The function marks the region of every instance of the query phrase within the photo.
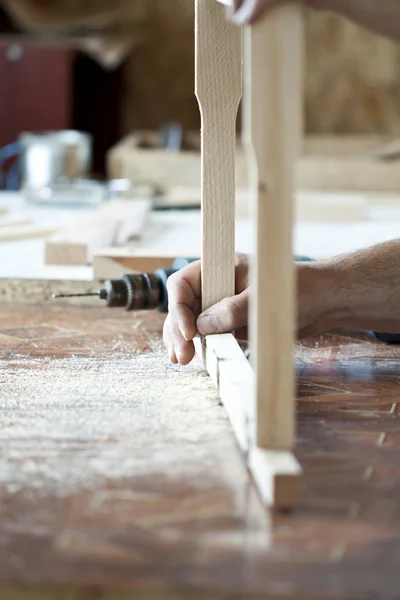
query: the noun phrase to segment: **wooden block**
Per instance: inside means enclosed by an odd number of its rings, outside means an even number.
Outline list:
[[[250,311],[250,323],[252,362],[255,372],[256,418],[256,444],[262,448],[286,450],[293,447],[295,439],[295,409],[293,361],[292,357],[295,334],[294,275],[292,241],[294,166],[300,149],[301,113],[302,22],[300,8],[293,4],[272,8],[266,19],[246,29],[244,66],[246,75],[244,102],[244,142],[248,152],[253,198],[256,251],[251,266],[252,299]]]
[[[61,230],[54,235],[51,239],[46,242],[45,249],[45,263],[48,265],[86,265],[90,263],[95,250],[112,244],[116,237],[117,225],[113,222],[96,222],[90,223],[86,221],[78,225],[69,227]]]
[[[53,234],[57,231],[57,227],[51,226],[44,226],[32,224],[20,225],[8,226],[0,229],[0,242],[5,242],[22,240],[34,238],[44,238]]]
[[[93,257],[93,277],[100,280],[111,279],[116,279],[125,274],[140,273],[151,273],[160,268],[171,268],[176,257],[175,254],[168,256],[156,254],[152,255],[152,251],[144,249],[131,247],[124,247],[120,248],[108,248],[95,253]]]
[[[241,30],[227,21],[224,9],[213,0],[195,0],[195,43],[196,61],[195,90],[201,112],[202,224],[202,311],[224,298],[233,295],[235,287],[235,266],[234,262],[235,238],[235,162],[236,140],[236,120],[239,103],[242,95],[241,74]]]
[[[109,202],[85,216],[78,222],[57,232],[46,244],[45,251],[45,263],[53,265],[85,265],[91,263],[95,251],[114,244],[122,244],[132,237],[138,236],[142,230],[151,208],[151,201],[147,199],[134,199],[128,200],[117,199]]]
[[[290,509],[295,507],[298,502],[300,491],[302,469],[298,462],[292,453],[287,451],[270,451],[255,447],[249,452],[249,467],[258,489],[263,500],[267,505],[279,509]]]
[[[259,490],[261,496],[266,505],[279,509],[286,509],[294,507],[298,500],[302,470],[295,457],[289,451],[268,451],[256,447],[256,413],[254,403],[254,373],[252,368],[234,337],[230,334],[206,336],[206,345],[202,344],[200,338],[196,338],[195,343],[197,353],[205,365],[210,376],[218,389],[221,401],[225,408],[238,444],[240,448],[247,458],[249,469]]]

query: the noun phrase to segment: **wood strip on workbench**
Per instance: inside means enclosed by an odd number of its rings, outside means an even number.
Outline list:
[[[219,404],[213,384],[199,363],[186,368],[169,365],[161,341],[162,316],[157,313],[128,314],[103,308],[54,306],[50,304],[36,307],[13,304],[0,309],[0,597],[15,600],[93,599],[101,596],[109,600],[131,597],[123,588],[143,599],[252,599],[304,599],[397,598],[400,555],[400,390],[399,385],[400,349],[371,343],[367,338],[322,337],[297,346],[298,430],[297,455],[305,470],[302,499],[295,513],[270,516],[264,509],[243,465],[224,407]]]

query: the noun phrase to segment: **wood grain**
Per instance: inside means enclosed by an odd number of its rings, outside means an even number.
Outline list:
[[[225,297],[233,295],[235,287],[234,274],[234,259],[235,241],[234,230],[235,208],[235,183],[236,119],[238,107],[242,95],[241,72],[241,30],[227,21],[224,7],[213,0],[195,0],[195,41],[196,59],[195,90],[201,113],[201,148],[202,208],[202,309],[205,310]]]
[[[295,162],[300,148],[301,110],[302,22],[300,8],[293,4],[273,9],[263,21],[245,29],[245,61],[244,144],[248,151],[253,197],[253,214],[256,251],[251,266],[252,299],[250,314],[252,361],[255,371],[255,379],[257,443],[261,448],[276,449],[291,449],[295,438],[295,413],[292,353],[294,338],[294,273],[292,261],[292,202]]]
[[[346,600],[395,599],[398,587],[400,523],[399,349],[362,339],[327,336],[309,340],[295,349],[298,371],[298,456],[304,468],[304,489],[298,509],[288,514],[267,515],[241,458],[224,406],[220,406],[214,386],[198,362],[184,369],[171,365],[161,343],[163,317],[156,312],[130,313],[94,305],[87,308],[42,302],[58,289],[55,282],[48,291],[36,294],[37,307],[14,303],[0,305],[1,406],[0,455],[0,598],[6,600],[193,600],[277,600]],[[34,295],[27,288],[20,301],[31,302]],[[76,291],[83,282],[73,282]],[[19,290],[28,284],[18,281]],[[59,282],[67,290],[69,282]]]

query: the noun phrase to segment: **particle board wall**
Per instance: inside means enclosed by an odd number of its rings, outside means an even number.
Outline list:
[[[323,13],[307,11],[306,129],[311,133],[400,133],[400,45],[369,32],[340,17]],[[193,90],[194,73],[193,4],[191,0],[169,0],[168,4],[160,1],[150,3],[148,18],[141,32],[141,40],[127,60],[125,70],[125,94],[123,114],[123,132],[127,133],[135,129],[156,128],[169,120],[179,120],[186,129],[197,129],[200,123],[197,104]],[[138,10],[146,0],[137,0]]]

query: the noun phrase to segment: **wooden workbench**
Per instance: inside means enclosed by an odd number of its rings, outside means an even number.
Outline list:
[[[319,338],[297,348],[299,423],[297,454],[306,471],[302,499],[296,513],[272,517],[264,511],[238,454],[232,431],[209,379],[198,363],[186,368],[169,365],[160,338],[163,317],[156,313],[131,314],[94,307],[68,307],[49,304],[22,306],[9,297],[0,309],[0,598],[5,600],[180,599],[274,599],[398,598],[400,558],[400,487],[399,382],[400,350],[371,343],[368,339]]]

